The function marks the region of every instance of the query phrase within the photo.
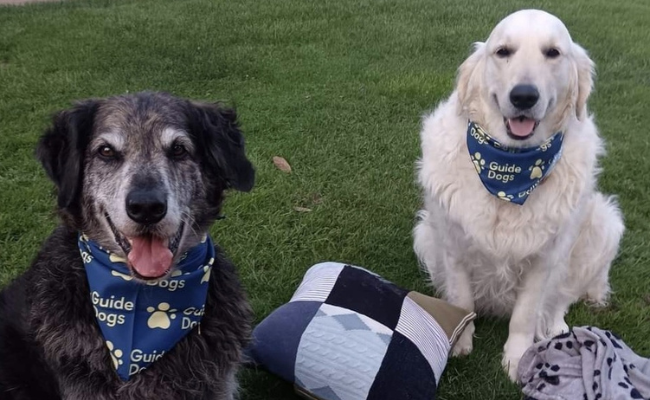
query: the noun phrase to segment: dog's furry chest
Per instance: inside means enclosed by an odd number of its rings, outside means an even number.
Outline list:
[[[499,260],[485,254],[474,246],[462,257],[469,273],[472,296],[477,311],[484,315],[509,316],[516,301],[517,289],[521,283],[521,279],[534,261],[532,257],[515,262],[504,259]]]
[[[234,374],[240,362],[242,348],[247,342],[250,332],[251,312],[242,292],[232,266],[218,251],[210,282],[210,287],[199,334],[196,328],[160,359],[125,382],[119,379],[113,367],[110,355],[96,321],[83,266],[76,244],[76,233],[58,229],[48,240],[31,268],[12,290],[30,294],[28,301],[2,306],[6,308],[24,309],[25,323],[15,322],[25,327],[23,335],[34,338],[28,349],[4,349],[1,342],[10,338],[0,336],[0,353],[11,351],[40,353],[39,360],[29,360],[32,366],[29,372],[19,374],[21,380],[30,381],[37,379],[35,370],[40,370],[43,377],[54,382],[62,398],[71,399],[94,398],[98,400],[145,399],[153,398],[167,400],[231,399],[236,388]],[[5,367],[0,360],[0,379]],[[49,398],[56,398],[53,392]]]
[[[525,204],[519,205],[496,198],[483,187],[468,157],[468,160],[457,159],[458,166],[440,167],[433,178],[437,184],[432,187],[431,193],[443,210],[448,223],[458,226],[462,235],[459,239],[493,258],[505,260],[521,260],[538,253],[561,231],[563,224],[571,223],[581,195],[577,190],[570,191],[557,185],[564,166],[559,164],[547,180],[532,193]]]
[[[84,369],[103,376],[105,381],[101,388],[97,388],[96,399],[106,400],[150,398],[165,399],[203,399],[205,394],[214,392],[223,378],[213,365],[211,358],[213,345],[210,331],[206,337],[195,329],[179,342],[165,356],[153,363],[146,369],[131,377],[130,381],[123,381],[118,378],[102,335],[95,320],[94,311],[88,298],[80,304],[64,295],[58,302],[47,304],[49,312],[40,305],[33,308],[33,324],[37,331],[37,340],[43,347],[46,358],[54,371],[69,371],[72,363],[79,363],[79,369]],[[61,396],[65,398],[78,398],[80,395],[74,385],[63,384]],[[206,304],[207,315],[202,319],[202,331],[209,330],[209,325],[213,324],[210,313],[210,306]],[[192,378],[188,374],[179,374],[178,370],[192,368]],[[161,376],[177,376],[168,382],[159,380]],[[86,292],[84,279],[79,279],[79,288]],[[66,381],[68,377],[57,373],[59,382]],[[183,364],[186,358],[192,360],[190,367]],[[55,308],[68,310],[60,313],[53,312]],[[229,381],[224,386],[232,386]],[[79,297],[87,297],[80,293]]]
[[[589,149],[582,149],[580,143],[574,143],[572,138],[565,138],[562,156],[551,173],[530,195],[522,206],[495,197],[483,186],[470,157],[464,135],[444,136],[451,131],[463,130],[466,124],[458,121],[452,126],[435,126],[440,119],[434,117],[432,121],[426,122],[423,137],[423,156],[419,166],[419,180],[425,192],[426,209],[441,208],[439,218],[458,226],[463,234],[458,239],[477,248],[490,257],[505,260],[522,260],[538,253],[559,234],[565,224],[575,223],[580,205],[593,189],[594,175],[593,156],[585,156]]]

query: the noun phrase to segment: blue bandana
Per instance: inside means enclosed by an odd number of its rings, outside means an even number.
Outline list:
[[[210,274],[214,262],[215,252],[211,239],[207,237],[202,243],[191,249],[183,256],[172,276],[167,279],[144,283],[133,280],[128,268],[123,259],[109,252],[80,234],[78,243],[88,279],[95,316],[103,335],[114,366],[121,379],[125,381],[160,358],[195,327],[200,325],[206,300]]]
[[[468,125],[467,136],[467,144],[470,157],[483,184],[490,193],[502,200],[522,205],[531,193],[549,174],[561,156],[562,150],[563,135],[560,131],[536,148],[507,148],[486,133],[480,126],[470,121]]]

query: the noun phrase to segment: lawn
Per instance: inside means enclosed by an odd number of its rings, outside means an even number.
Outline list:
[[[50,115],[75,99],[155,89],[197,99],[222,100],[237,107],[247,139],[249,156],[257,167],[257,187],[249,194],[230,194],[225,209],[227,218],[213,226],[212,233],[238,267],[258,320],[289,299],[308,266],[323,260],[337,260],[365,266],[406,287],[432,294],[412,252],[411,231],[420,200],[414,180],[414,163],[419,153],[418,135],[421,116],[453,89],[455,69],[468,54],[472,42],[485,39],[493,25],[509,12],[525,7],[540,7],[564,19],[575,40],[589,50],[598,67],[598,80],[589,105],[607,142],[608,156],[603,160],[602,191],[619,194],[628,229],[612,272],[613,298],[611,307],[597,311],[578,304],[567,317],[570,325],[590,324],[617,331],[636,352],[650,357],[650,203],[647,199],[650,165],[650,116],[650,4],[647,0],[497,1],[442,0],[232,1],[183,0],[95,1],[0,7],[0,286],[26,268],[41,242],[56,224],[52,186],[33,157],[33,148]],[[440,382],[439,400],[518,399],[522,396],[500,370],[500,351],[508,333],[505,320],[478,319],[474,352],[468,358],[451,360]],[[240,374],[244,400],[294,399],[291,386],[262,371],[245,371]],[[271,160],[276,155],[285,157],[294,169],[290,175],[276,169]],[[297,212],[294,207],[310,208],[311,212]]]

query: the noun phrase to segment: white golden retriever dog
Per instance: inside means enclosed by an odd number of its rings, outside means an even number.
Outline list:
[[[622,216],[614,199],[597,192],[598,157],[603,154],[603,142],[586,106],[593,82],[593,63],[583,48],[573,42],[567,29],[558,18],[540,10],[522,10],[503,19],[494,29],[485,43],[476,43],[474,52],[459,68],[456,90],[429,115],[425,117],[421,134],[422,156],[418,163],[418,179],[424,193],[424,206],[414,231],[414,250],[429,273],[433,284],[449,302],[466,309],[489,315],[510,316],[509,335],[504,347],[503,365],[512,380],[516,380],[518,363],[524,352],[537,340],[569,331],[564,317],[570,305],[581,298],[597,304],[606,304],[609,292],[608,274],[624,230]],[[467,354],[472,351],[474,327],[472,323],[452,350],[454,355]],[[540,155],[540,159],[522,165],[514,154]],[[483,151],[488,142],[497,156],[491,160]],[[533,182],[530,186],[511,188],[508,183]],[[544,156],[549,149],[556,150],[554,157]],[[526,203],[516,204],[521,197]]]

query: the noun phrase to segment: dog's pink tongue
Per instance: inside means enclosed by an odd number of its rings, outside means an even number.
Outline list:
[[[130,242],[131,246],[131,250],[128,255],[128,260],[137,273],[144,277],[151,278],[155,278],[163,276],[171,267],[173,255],[167,246],[167,240],[147,236],[145,237],[138,237],[132,238]]]
[[[533,131],[535,123],[533,119],[524,118],[524,119],[517,118],[513,119],[511,117],[508,121],[511,133],[517,136],[524,137],[529,135]]]

